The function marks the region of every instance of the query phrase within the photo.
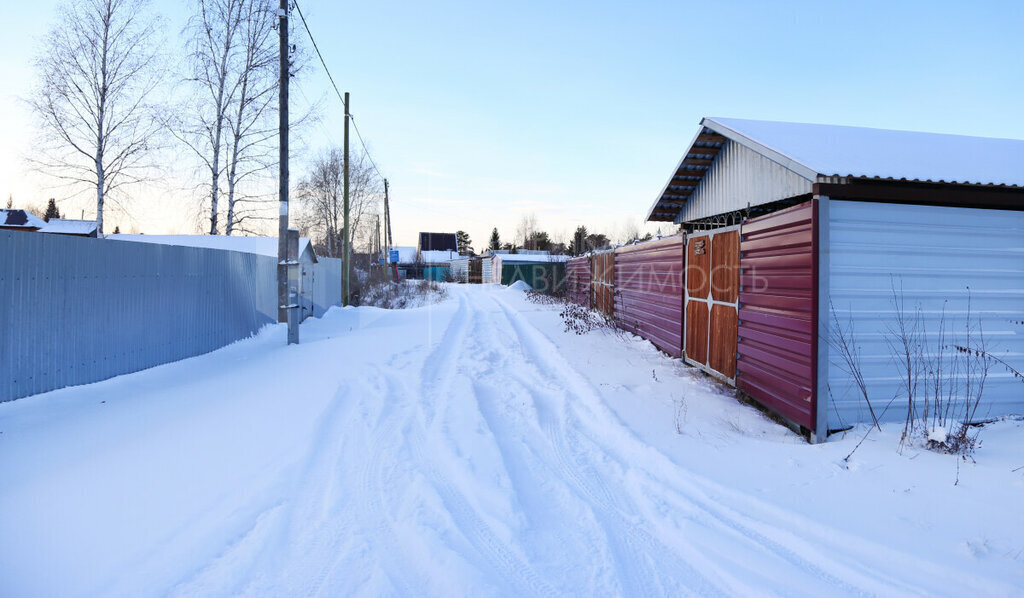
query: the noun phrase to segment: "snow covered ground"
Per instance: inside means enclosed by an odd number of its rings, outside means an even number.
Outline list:
[[[916,449],[897,454],[898,429],[873,436],[844,464],[860,432],[813,447],[641,340],[606,332],[564,334],[555,308],[527,303],[522,293],[493,286],[453,286],[445,303],[411,310],[337,309],[302,326],[303,344],[286,348],[281,326],[211,354],[94,384],[0,404],[0,596],[320,596],[365,595],[505,596],[1020,595],[1024,590],[1024,468],[1024,427],[1011,420],[987,427],[976,463],[961,463],[957,486],[957,459]]]

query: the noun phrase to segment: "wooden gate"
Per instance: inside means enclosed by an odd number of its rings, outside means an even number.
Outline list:
[[[471,258],[468,263],[468,282],[474,284],[481,284],[483,281],[482,262],[482,258]]]
[[[613,317],[614,313],[614,251],[593,254],[591,263],[592,267],[591,284],[592,299],[591,304],[593,308],[609,317]]]
[[[734,226],[708,231],[692,233],[686,240],[685,358],[687,362],[731,384],[735,383],[739,286],[739,226]]]

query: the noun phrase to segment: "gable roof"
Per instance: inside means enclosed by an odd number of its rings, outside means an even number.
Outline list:
[[[106,235],[108,239],[115,240],[212,249],[227,250],[249,253],[278,258],[278,237],[238,236],[208,235],[154,235],[132,234],[118,234],[116,235]],[[318,261],[309,238],[301,237],[299,243],[299,252],[301,256],[307,253],[313,262]]]
[[[2,209],[0,212],[0,226],[12,228],[39,229],[46,225],[46,222],[24,209]]]
[[[76,235],[86,236],[94,234],[97,230],[97,223],[93,220],[81,220],[52,218],[38,231],[41,233]]]
[[[419,235],[419,243],[418,247],[419,251],[430,251],[434,250],[453,251],[458,251],[457,238],[455,233],[439,233],[421,232]]]
[[[648,213],[648,220],[672,221],[709,169],[727,142],[735,142],[765,157],[809,181],[832,176],[918,182],[1024,187],[1024,140],[989,138],[844,126],[707,117],[701,120],[701,128],[672,176]]]

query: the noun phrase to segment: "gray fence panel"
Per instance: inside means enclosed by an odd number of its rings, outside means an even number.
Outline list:
[[[26,233],[0,230],[0,402],[64,387],[93,382],[208,352],[251,335],[276,320],[276,259],[239,252]]]
[[[320,317],[332,306],[341,305],[341,282],[342,260],[338,258],[319,257],[317,263],[312,265],[313,273],[313,290],[312,295],[313,309],[313,316]]]

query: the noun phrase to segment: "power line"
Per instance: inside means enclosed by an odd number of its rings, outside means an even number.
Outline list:
[[[293,1],[307,34],[310,39],[322,65],[339,99],[344,103],[344,99],[335,82],[329,70],[305,19],[297,0]]]
[[[338,98],[344,106],[345,101],[335,82],[306,21],[297,0],[293,0],[295,6],[309,38],[326,73]],[[377,166],[371,155],[367,146],[361,135],[353,114],[348,110],[348,116],[351,121],[364,152],[378,176],[382,179],[386,178]]]
[[[350,118],[357,136],[371,165],[381,179],[386,179],[377,166],[372,157],[362,137],[354,116],[350,113]]]

